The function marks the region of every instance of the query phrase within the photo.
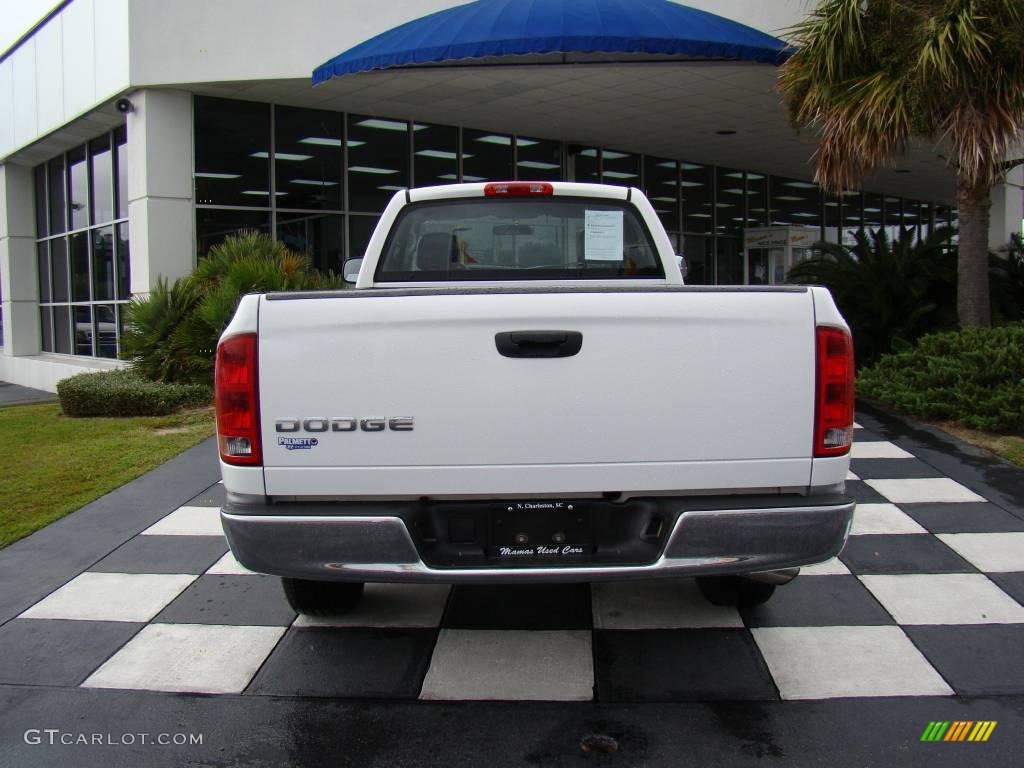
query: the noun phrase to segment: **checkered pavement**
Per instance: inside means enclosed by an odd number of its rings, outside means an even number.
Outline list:
[[[763,606],[740,610],[706,604],[691,580],[564,585],[484,586],[368,585],[364,601],[352,615],[326,621],[296,616],[285,601],[278,579],[246,571],[229,553],[217,519],[224,488],[218,484],[130,540],[0,628],[0,683],[189,692],[435,700],[596,700],[609,702],[816,699],[844,697],[987,695],[1024,692],[1024,508],[1006,509],[990,502],[899,447],[859,428],[847,487],[859,503],[850,540],[839,558],[807,569]]]

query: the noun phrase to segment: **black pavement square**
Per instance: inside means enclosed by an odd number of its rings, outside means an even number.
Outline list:
[[[39,685],[77,686],[111,656],[145,625],[140,623],[41,619],[14,619],[0,628],[0,682]]]
[[[931,534],[908,534],[904,535],[872,535],[850,536],[839,558],[854,574],[896,574],[978,572],[973,566]]]
[[[553,630],[592,629],[591,596],[589,584],[576,584],[510,585],[458,585],[453,588],[442,622],[442,627],[460,629],[498,629]]]
[[[864,482],[857,480],[847,480],[845,484],[847,494],[858,503],[889,503],[887,499]]]
[[[153,621],[163,623],[190,623],[262,626],[289,626],[296,616],[285,597],[278,577],[259,575],[204,575],[195,581],[162,611]]]
[[[779,697],[767,667],[749,632],[744,629],[685,629],[681,630],[595,630],[594,637],[595,694],[599,702],[746,700],[771,700]]]
[[[226,501],[226,492],[223,484],[218,483],[211,486],[181,506],[207,506],[222,507]]]
[[[905,631],[917,647],[944,678],[959,694],[967,696],[981,696],[993,694],[1024,694],[1024,624],[939,627],[904,627]]]
[[[1024,520],[1018,518],[994,504],[985,502],[968,502],[964,503],[932,503],[900,504],[899,508],[932,533],[978,533],[1017,532],[1024,531]]]
[[[863,479],[896,479],[919,478],[932,478],[943,477],[942,473],[920,460],[915,458],[890,459],[884,458],[877,458],[873,459],[852,459],[850,470],[859,477]]]
[[[418,698],[436,641],[437,631],[432,629],[368,629],[294,628],[289,630],[264,664],[246,692],[263,694],[360,698]]]
[[[989,579],[995,583],[1004,591],[1010,595],[1022,605],[1024,605],[1024,572],[1010,572],[1006,573],[990,573],[986,574]]]
[[[889,440],[887,438],[866,428],[854,429],[854,443],[858,442],[862,443],[867,442],[880,442]]]
[[[90,567],[89,571],[118,573],[183,574],[201,574],[228,551],[227,543],[223,536],[185,536],[139,535],[130,539],[104,558]]]
[[[804,626],[884,625],[894,623],[890,616],[861,582],[854,576],[846,575],[828,576],[801,576],[789,583],[778,587],[770,600],[763,605],[743,609],[741,613],[747,625],[754,627]]]

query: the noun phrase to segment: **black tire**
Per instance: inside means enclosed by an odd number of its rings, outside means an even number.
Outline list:
[[[282,584],[285,595],[292,608],[299,613],[312,616],[335,616],[347,614],[358,605],[364,590],[364,582],[342,582],[307,580],[282,577]]]
[[[695,578],[698,588],[706,600],[715,605],[722,606],[750,607],[762,604],[768,601],[774,593],[776,585],[752,580],[734,575],[723,576],[703,576]]]

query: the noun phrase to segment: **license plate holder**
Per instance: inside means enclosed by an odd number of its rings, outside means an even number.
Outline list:
[[[512,562],[577,560],[593,555],[596,549],[592,512],[578,502],[550,501],[536,501],[509,502],[494,506],[490,513],[490,531],[487,553],[489,557]]]

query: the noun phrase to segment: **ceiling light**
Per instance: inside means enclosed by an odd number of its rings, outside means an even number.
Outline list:
[[[665,202],[676,202],[676,198],[670,197],[651,197],[648,199],[652,201]]]
[[[415,153],[417,156],[437,159],[450,160],[457,160],[459,155],[455,152],[444,151],[440,150],[427,149],[418,151]],[[465,154],[463,158],[470,158],[474,155]]]
[[[606,177],[616,179],[625,179],[636,178],[638,174],[632,173],[623,172],[615,171],[604,171],[603,175]]]
[[[526,160],[516,163],[520,167],[542,170],[552,170],[561,168],[560,164]]]
[[[872,207],[866,207],[862,210],[867,213],[880,213],[881,209],[880,208]]]
[[[312,158],[313,156],[304,154],[284,153],[275,153],[275,160],[294,161],[304,161]],[[269,153],[265,151],[260,152],[252,153],[251,152],[250,157],[261,159],[265,159],[269,158]]]
[[[263,190],[245,190],[240,193],[244,195],[257,196],[269,196],[270,192]],[[275,192],[275,196],[284,196],[288,194],[285,192]]]
[[[356,123],[357,126],[373,129],[400,132],[407,132],[409,127],[408,123],[403,121],[369,118]],[[425,125],[413,124],[413,130],[421,130],[427,128]]]
[[[400,191],[407,189],[406,187],[397,186],[393,185],[382,185],[376,188],[383,191],[395,192]]]
[[[803,201],[807,198],[795,196],[791,196],[773,195],[772,199],[776,201]]]
[[[712,214],[699,213],[687,214],[687,218],[705,218],[710,219]]]
[[[397,174],[399,170],[365,166],[349,166],[349,172],[385,175]]]
[[[489,135],[473,139],[479,142],[493,144],[501,146],[512,146],[512,137],[499,135]],[[533,146],[539,143],[538,141],[521,138],[517,138],[516,143],[517,147],[524,147]]]
[[[616,160],[628,158],[632,155],[625,153],[608,150],[604,150],[602,153],[603,159],[608,160]]]
[[[681,167],[684,171],[689,170],[696,170],[704,168],[704,166],[685,162],[683,162]]]
[[[813,189],[818,188],[816,184],[808,182],[796,181],[789,182],[784,182],[784,185],[789,187],[803,189]]]
[[[321,137],[306,137],[299,140],[299,143],[320,146],[326,146],[341,147],[342,143],[342,140],[337,138]]]
[[[290,179],[289,183],[301,185],[324,187],[338,186],[338,182],[332,181],[313,180],[306,179]]]
[[[476,182],[485,181],[486,179],[482,177],[467,175],[463,175],[463,182]],[[448,181],[458,181],[457,175],[449,173],[438,176],[437,178]]]
[[[743,188],[731,188],[722,190],[723,192],[733,194],[737,194],[744,195],[742,194],[751,195],[756,194],[756,192],[742,189]]]
[[[817,214],[804,212],[798,212],[791,214],[791,216],[801,218],[817,218]]]
[[[678,186],[688,188],[701,187],[705,185],[702,182],[688,181],[685,180],[678,183]],[[664,183],[675,186],[677,182],[672,181]]]
[[[205,172],[194,172],[194,178],[221,179],[235,179],[240,178],[240,174],[206,172]]]

